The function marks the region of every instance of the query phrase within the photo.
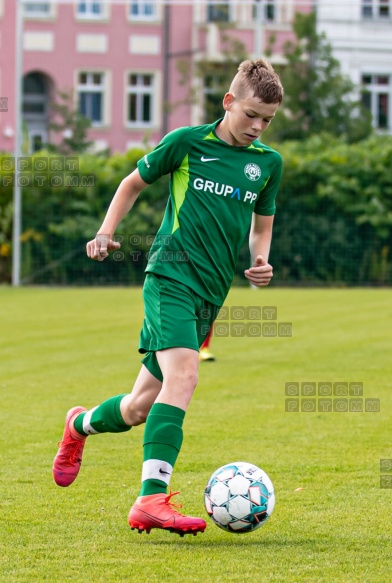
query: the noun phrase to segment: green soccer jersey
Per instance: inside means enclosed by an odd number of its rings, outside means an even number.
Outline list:
[[[212,124],[178,129],[168,134],[153,151],[138,161],[138,168],[142,179],[149,184],[166,174],[171,174],[170,195],[162,223],[150,251],[146,271],[167,277],[185,284],[205,299],[218,306],[223,304],[233,279],[240,249],[249,229],[253,212],[262,215],[273,215],[275,211],[275,200],[281,179],[282,163],[280,154],[257,140],[247,147],[234,147],[217,138],[215,129],[221,119]]]

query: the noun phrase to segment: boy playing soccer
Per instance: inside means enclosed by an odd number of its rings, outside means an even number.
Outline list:
[[[141,492],[129,513],[129,525],[140,532],[158,528],[181,534],[203,532],[207,526],[203,519],[184,515],[176,510],[167,489],[183,438],[182,424],[198,380],[199,348],[205,339],[230,288],[240,248],[250,228],[249,242],[253,265],[244,272],[246,277],[255,287],[268,285],[272,277],[272,268],[268,262],[276,197],[281,178],[282,164],[280,154],[258,141],[260,134],[269,126],[283,98],[283,90],[278,76],[265,60],[242,62],[223,100],[224,117],[213,124],[178,129],[168,134],[155,149],[138,162],[137,169],[121,181],[95,239],[87,243],[88,258],[103,261],[110,251],[121,247],[112,239],[118,224],[131,209],[142,189],[164,175],[171,173],[170,194],[163,221],[150,251],[143,291],[145,316],[140,338],[139,352],[145,354],[142,367],[130,394],[118,395],[89,410],[79,406],[67,412],[64,433],[53,466],[54,481],[60,486],[68,486],[77,478],[87,435],[109,432],[120,433],[145,422]]]

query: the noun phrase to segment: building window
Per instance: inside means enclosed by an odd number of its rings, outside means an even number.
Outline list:
[[[103,18],[103,4],[102,0],[87,0],[78,2],[77,9],[77,16],[81,18]]]
[[[101,72],[80,72],[78,78],[78,90],[79,112],[85,117],[91,120],[93,126],[99,126],[104,124],[104,100],[105,88],[104,84],[105,80],[105,75]]]
[[[128,125],[149,127],[153,125],[153,112],[154,80],[154,76],[151,74],[130,73],[128,77],[127,98],[127,119]]]
[[[364,104],[372,113],[373,124],[377,129],[384,130],[391,129],[391,114],[392,92],[392,76],[386,75],[378,75],[364,74],[362,77],[362,84],[364,88],[364,93],[362,99]]]
[[[383,18],[389,18],[390,14],[390,0],[379,0],[379,16]]]
[[[253,20],[260,22],[269,22],[276,21],[276,9],[275,0],[269,0],[265,1],[261,0],[255,0],[253,4]]]
[[[139,1],[131,1],[129,5],[129,15],[131,19],[144,20],[154,20],[157,18],[156,7],[157,9],[155,0],[151,1],[145,1],[141,0]]]
[[[363,18],[368,19],[389,19],[391,15],[391,6],[392,0],[362,0],[362,14]]]
[[[29,2],[22,4],[25,17],[47,17],[51,15],[51,2]]]
[[[48,121],[49,99],[49,87],[47,79],[41,73],[29,73],[23,79],[23,99],[22,104],[23,118],[23,122],[27,131],[29,148],[29,152],[34,152],[40,150],[48,140]]]
[[[23,78],[23,104],[22,108],[24,114],[33,115],[42,115],[47,113],[47,91],[45,85],[44,78],[38,73],[31,73]]]
[[[229,22],[231,19],[230,8],[230,4],[228,0],[225,2],[218,4],[213,3],[212,1],[208,1],[207,8],[207,22]]]
[[[373,11],[372,0],[363,0],[362,7],[362,16],[365,18],[372,18],[373,16]]]

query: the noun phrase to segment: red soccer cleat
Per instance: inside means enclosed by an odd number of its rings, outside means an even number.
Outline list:
[[[79,434],[73,427],[73,421],[78,415],[86,410],[84,407],[78,406],[69,410],[66,416],[65,423],[65,427],[62,440],[59,444],[59,449],[53,464],[53,474],[54,480],[58,486],[66,487],[73,483],[79,472],[82,460],[83,449],[86,441],[86,437]]]
[[[137,529],[139,533],[146,531],[148,535],[152,529],[157,528],[178,534],[182,537],[186,534],[191,534],[195,535],[199,532],[204,532],[207,525],[203,519],[183,515],[174,508],[182,508],[182,505],[175,505],[169,499],[180,492],[176,492],[168,494],[162,493],[138,497],[129,514],[128,522],[132,530]]]

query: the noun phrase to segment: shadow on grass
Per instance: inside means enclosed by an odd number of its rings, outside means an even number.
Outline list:
[[[228,548],[226,547],[239,548],[260,547],[261,545],[265,548],[292,548],[300,547],[302,550],[308,546],[314,550],[320,543],[320,539],[299,538],[294,540],[292,539],[266,539],[260,538],[256,539],[252,537],[252,539],[246,537],[234,540],[230,538],[214,541],[197,539],[192,536],[179,541],[171,539],[165,540],[154,540],[151,538],[140,539],[139,542],[152,545],[156,547],[172,547],[181,548],[195,546],[210,548]],[[324,540],[324,548],[326,542]]]

